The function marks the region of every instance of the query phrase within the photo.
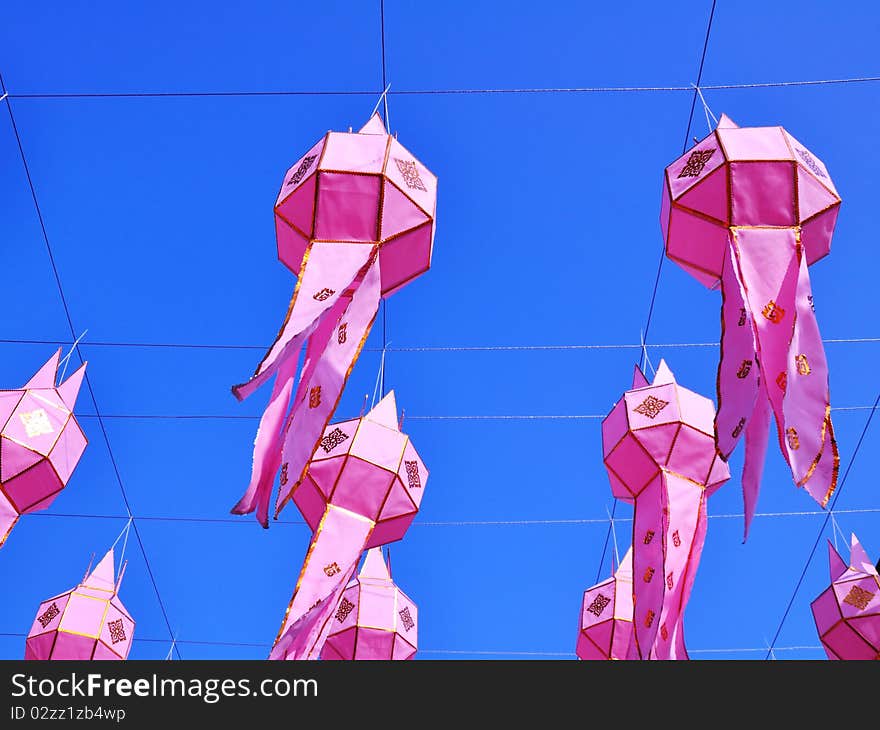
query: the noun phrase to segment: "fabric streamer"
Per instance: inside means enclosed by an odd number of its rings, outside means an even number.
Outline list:
[[[745,441],[745,460],[742,477],[746,538],[757,502],[769,435],[771,414],[776,420],[779,446],[797,486],[804,489],[824,508],[838,484],[839,456],[831,420],[828,367],[815,314],[808,267],[828,254],[841,200],[824,164],[781,127],[739,127],[723,114],[715,130],[665,170],[661,216],[667,256],[709,288],[722,288],[721,358],[717,377],[718,405],[715,427],[717,448],[727,461],[742,437]]]
[[[358,133],[329,132],[287,172],[275,205],[276,234],[279,258],[299,278],[281,331],[249,381],[231,388],[237,399],[244,400],[275,375],[276,380],[255,439],[251,481],[245,493],[231,511],[236,514],[254,513],[261,524],[267,528],[271,491],[280,467],[280,488],[273,511],[276,518],[302,480],[375,319],[381,298],[389,296],[430,268],[433,244],[437,178],[388,133],[377,113]],[[297,361],[303,346],[306,354],[297,382]]]

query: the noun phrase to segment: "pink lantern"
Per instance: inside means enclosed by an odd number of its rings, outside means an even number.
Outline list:
[[[117,595],[124,573],[124,564],[117,580],[114,576],[114,555],[112,547],[92,572],[88,573],[77,587],[42,602],[26,639],[25,659],[48,660],[123,660],[128,657],[134,632],[135,623]]]
[[[880,579],[877,568],[869,559],[854,533],[851,537],[851,553],[848,567],[829,541],[829,555],[831,586],[810,604],[819,635],[830,660],[880,660]]]
[[[661,220],[667,256],[709,288],[722,288],[721,359],[718,372],[718,411],[715,423],[717,446],[726,461],[745,433],[745,464],[742,478],[747,532],[755,510],[769,435],[771,410],[777,423],[780,448],[796,481],[824,508],[837,485],[839,458],[831,421],[827,362],[813,307],[808,266],[827,255],[841,200],[824,164],[781,127],[740,128],[724,115],[715,130],[665,170]]]
[[[582,660],[624,660],[628,658],[632,641],[633,627],[633,596],[632,549],[629,549],[612,577],[601,582],[585,591],[581,609],[581,618],[575,654]]]
[[[348,583],[330,621],[331,626],[320,658],[324,660],[410,660],[417,651],[418,617],[416,606],[392,581],[389,567],[382,558],[381,548],[371,548],[358,577]]]
[[[60,348],[21,389],[0,391],[0,498],[0,546],[4,543],[21,514],[36,512],[47,508],[66,485],[88,442],[72,413],[85,370],[85,363],[62,384],[56,387],[55,382],[60,354]]]
[[[706,499],[730,478],[728,466],[716,452],[712,426],[715,413],[712,401],[678,385],[665,362],[661,362],[650,385],[639,369],[635,369],[633,388],[625,393],[602,423],[604,461],[614,496],[634,505],[633,540],[634,641],[630,650],[630,658],[687,659],[682,626],[682,619],[698,566],[707,527]]]
[[[399,430],[393,390],[362,418],[333,424],[326,429],[302,482],[293,494],[293,498],[313,532],[311,543],[283,623],[269,659],[317,658],[331,625],[332,615],[364,549],[383,545],[401,539],[418,511],[428,476],[428,472],[408,437]]]
[[[370,330],[382,297],[387,297],[429,269],[432,255],[437,179],[386,130],[377,114],[357,133],[329,132],[287,172],[274,208],[279,259],[299,277],[284,325],[250,381],[233,387],[233,393],[242,400],[276,374],[274,388],[256,435],[251,485],[232,511],[238,515],[256,511],[259,522],[268,527],[268,508],[273,482],[282,462],[287,465],[275,506],[276,517],[301,482]],[[304,365],[294,390],[298,355],[303,343],[307,343]]]

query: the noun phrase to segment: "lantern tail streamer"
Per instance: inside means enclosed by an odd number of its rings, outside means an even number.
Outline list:
[[[270,496],[276,473],[282,468],[282,491],[276,504],[276,514],[299,480],[323,430],[333,413],[345,383],[377,311],[380,293],[377,250],[375,246],[328,242],[314,242],[304,260],[296,290],[282,329],[252,378],[231,390],[242,401],[275,374],[276,378],[271,397],[262,417],[255,441],[251,481],[244,495],[232,509],[233,514],[244,514],[256,511],[259,522],[267,528]],[[285,453],[292,438],[294,419],[296,423],[297,460],[288,481]],[[293,386],[299,354],[303,343],[307,343],[306,355],[295,396]],[[322,362],[331,364],[325,382],[314,384],[313,378],[326,374]],[[339,321],[346,318],[354,320],[351,325]]]
[[[745,451],[744,464],[741,478],[744,504],[744,543],[748,537],[749,529],[756,510],[769,439],[771,411],[765,383],[760,379],[759,392],[754,409],[745,430]]]
[[[335,505],[328,505],[311,541],[310,547],[282,625],[270,654],[269,659],[293,659],[318,658],[328,630],[327,626],[341,594],[354,572],[375,525],[372,520]]]
[[[734,229],[732,244],[755,328],[760,369],[777,425],[779,443],[797,485],[804,487],[823,508],[836,485],[836,447],[830,446],[828,459],[822,459],[826,443],[831,444],[827,364],[812,307],[805,257],[795,229]],[[824,460],[823,469],[816,469]]]
[[[661,485],[665,510],[663,518],[663,551],[662,574],[652,575],[651,583],[657,582],[661,592],[661,606],[655,619],[657,627],[654,640],[651,645],[651,659],[688,659],[684,646],[683,627],[683,614],[696,574],[705,537],[707,520],[705,491],[703,486],[664,470],[661,474]],[[640,586],[637,579],[633,585]]]
[[[282,452],[282,463],[287,464],[288,482],[279,489],[275,512],[276,517],[303,479],[312,455],[319,446],[323,433],[333,414],[353,366],[359,355],[377,314],[381,297],[379,260],[375,253],[356,282],[347,305],[335,320],[331,318],[322,324],[314,337],[316,354],[307,351],[307,362],[290,418],[290,423],[296,423],[296,429],[287,427]]]

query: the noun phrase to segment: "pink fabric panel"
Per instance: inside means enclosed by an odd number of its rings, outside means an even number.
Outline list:
[[[309,240],[291,227],[287,222],[276,216],[275,220],[277,251],[279,260],[295,275],[299,276],[302,266],[303,258],[309,246]]]
[[[2,547],[19,518],[18,513],[2,492],[0,492],[0,547]]]
[[[316,529],[326,508],[326,499],[318,489],[311,477],[307,475],[306,477],[293,493],[293,500],[306,522],[312,530]]]
[[[804,221],[808,219],[838,203],[839,199],[832,193],[812,174],[802,167],[798,167],[798,195],[799,221]]]
[[[63,484],[66,484],[84,452],[87,443],[85,437],[75,419],[71,418],[64,428],[58,441],[51,451],[50,460]]]
[[[759,367],[752,312],[745,296],[745,291],[740,280],[734,249],[728,246],[722,278],[722,324],[721,355],[718,371],[718,409],[715,419],[715,432],[718,449],[725,459],[729,458],[736,446],[753,411],[758,393]]]
[[[867,615],[850,619],[849,623],[856,632],[876,649],[880,654],[880,616],[876,605],[871,609],[866,609],[866,613],[872,611],[871,615]],[[875,596],[876,594],[876,584],[875,586]]]
[[[380,177],[367,175],[350,175],[326,172],[321,172],[318,184],[318,199],[316,215],[315,237],[319,239],[337,241],[370,242],[377,241],[379,234],[378,226]]]
[[[839,211],[841,205],[837,205],[807,222],[801,227],[801,241],[806,250],[808,264],[812,264],[825,256],[830,252],[831,240]]]
[[[413,658],[417,652],[416,648],[412,646],[404,639],[400,635],[396,635],[394,642],[394,646],[392,658],[394,660],[409,660]]]
[[[36,636],[30,636],[26,639],[25,660],[38,660],[43,661],[52,659],[51,653],[53,644],[57,633],[51,630],[50,632]]]
[[[54,647],[49,658],[53,660],[90,660],[97,641],[95,639],[91,639],[62,632],[58,632]]]
[[[321,162],[321,170],[333,170],[337,171],[381,174],[388,140],[387,135],[334,132],[330,132],[328,136],[328,143]]]
[[[0,480],[7,482],[17,475],[21,473],[43,460],[43,455],[9,439],[4,438],[0,440]]]
[[[40,604],[28,633],[28,638],[47,632],[57,630],[66,606],[70,598],[70,592],[68,592],[49,599]],[[54,603],[55,609],[51,609]],[[43,623],[39,620],[43,617]]]
[[[73,593],[71,596],[60,625],[60,629],[79,634],[86,634],[98,637],[102,627],[102,619],[108,607],[108,602],[89,598]]]
[[[607,457],[625,434],[628,428],[626,417],[626,401],[622,396],[612,410],[603,420],[601,425],[602,435],[603,457]]]
[[[658,467],[643,447],[639,445],[635,437],[629,434],[620,443],[606,459],[606,466],[612,470],[625,486],[627,490],[627,495],[614,494],[620,498],[630,500],[643,489],[654,474],[658,473]]]
[[[413,504],[407,491],[403,486],[398,478],[396,478],[381,509],[380,516],[380,520],[388,520],[403,515],[412,514],[417,511],[417,507]]]
[[[276,506],[276,515],[304,471],[334,411],[350,372],[378,310],[380,295],[379,288],[380,274],[377,258],[367,268],[362,281],[352,294],[350,303],[342,316],[347,328],[344,340],[336,335],[339,320],[329,320],[331,338],[324,350],[314,357],[314,367],[307,361],[304,367],[297,398],[294,402],[284,443],[282,463],[288,463],[288,484],[280,489]]]
[[[852,628],[844,621],[829,630],[822,638],[823,642],[839,657],[844,660],[874,660],[877,655],[877,651]]]
[[[374,547],[387,544],[394,541],[402,539],[412,522],[416,513],[412,512],[411,514],[387,520],[382,520],[378,523],[371,536],[366,547]]]
[[[391,472],[396,472],[400,466],[407,437],[396,429],[396,423],[393,429],[376,423],[368,416],[361,422],[352,444],[350,454],[369,461]]]
[[[680,386],[677,390],[677,398],[682,421],[694,428],[708,435],[714,435],[714,428],[715,406],[712,400]]]
[[[631,430],[649,427],[654,427],[669,423],[676,423],[680,420],[680,416],[676,394],[675,385],[671,383],[666,385],[656,386],[649,388],[626,392],[624,396],[627,406],[627,416]],[[646,409],[645,403],[656,403],[656,409]],[[658,400],[665,403],[657,403]]]
[[[678,199],[686,191],[707,178],[712,172],[722,166],[725,160],[724,155],[715,134],[710,134],[694,146],[667,168],[667,172],[673,199]],[[693,164],[698,157],[703,159],[702,166]],[[696,172],[700,171],[695,175],[690,173]]]
[[[4,489],[8,497],[21,513],[30,512],[46,506],[63,487],[48,459],[43,461],[4,484]]]
[[[396,635],[394,632],[368,628],[359,628],[357,638],[355,660],[391,660],[393,654],[394,640]]]
[[[328,501],[335,487],[340,474],[346,462],[343,450],[343,455],[335,458],[318,461],[311,461],[309,468],[308,475],[315,483],[321,495]]]
[[[793,162],[739,162],[730,165],[731,185],[732,215],[731,224],[738,226],[793,226],[797,223],[796,219],[794,183],[795,170]]]
[[[349,628],[343,631],[329,635],[324,645],[320,656],[322,660],[352,660],[354,657],[355,639],[357,632],[356,628]]]
[[[671,452],[668,464],[669,469],[695,481],[702,485],[706,485],[715,454],[715,447],[714,438],[693,429],[686,425],[682,425]]]
[[[85,375],[86,362],[71,375],[68,378],[65,382],[58,386],[57,393],[60,399],[60,404],[73,412],[81,385]]]
[[[393,631],[396,623],[395,602],[396,589],[391,581],[384,581],[378,582],[361,580],[360,586],[360,601],[358,613],[358,625]]]
[[[431,261],[433,237],[433,226],[428,223],[381,245],[380,254],[382,265],[382,295],[389,296],[419,274],[423,273],[429,268]]]
[[[668,232],[667,247],[667,255],[681,265],[689,265],[700,272],[698,278],[706,287],[713,288],[721,275],[728,236],[728,229],[719,223],[714,223],[677,208],[673,208]]]
[[[300,188],[318,168],[318,164],[325,142],[326,137],[322,137],[307,153],[291,166],[285,175],[275,204],[277,208],[294,191]]]
[[[113,605],[112,600],[101,629],[100,641],[123,659],[127,658],[130,651],[135,627],[134,622],[125,614]],[[119,626],[118,621],[121,621],[121,632],[117,630],[111,632],[110,624],[115,621],[114,628]]]
[[[834,193],[839,197],[839,195],[833,182],[823,161],[811,152],[795,138],[786,131],[782,131],[794,153],[794,160],[803,168],[811,173]]]
[[[436,208],[437,180],[436,176],[419,161],[395,139],[391,139],[391,146],[385,168],[385,175],[402,191],[429,215],[433,217]]]
[[[377,521],[383,503],[390,490],[394,474],[357,458],[349,457],[331,499],[331,503]]]
[[[23,398],[3,430],[3,435],[12,439],[45,456],[48,455],[70,414],[66,409],[60,410],[37,398],[30,391]]]
[[[723,167],[710,174],[676,200],[677,205],[694,210],[716,219],[725,225],[729,225],[728,186],[728,175],[727,168]]]
[[[754,410],[745,429],[745,450],[744,463],[741,480],[744,504],[744,541],[747,539],[751,522],[754,516],[758,500],[768,444],[771,420],[771,409],[765,383],[761,382]]]
[[[24,391],[18,390],[13,391],[0,391],[0,429],[4,430],[9,419],[24,395]]]
[[[787,145],[783,130],[779,127],[745,127],[743,128],[719,128],[718,133],[728,157],[731,161],[740,160],[793,160],[792,152]]]
[[[866,575],[858,571],[852,570],[844,576],[844,580],[837,581],[832,585],[838,601],[840,613],[844,618],[848,619],[867,614],[880,614],[880,586],[874,575]],[[863,608],[845,600],[853,590],[855,586],[862,595],[871,594]]]
[[[838,459],[831,441],[830,416],[825,416],[830,403],[828,366],[821,337],[813,308],[810,282],[805,255],[801,255],[798,273],[796,304],[796,318],[789,348],[786,389],[783,400],[783,421],[786,433],[795,428],[797,449],[787,440],[789,459],[795,481],[799,486],[805,484],[807,491],[823,508],[834,491]],[[815,468],[817,459],[822,469]]]
[[[420,505],[429,475],[429,471],[414,447],[411,441],[407,441],[403,456],[403,460],[398,471],[399,480],[417,509]]]
[[[399,189],[389,182],[385,180],[383,189],[381,235],[383,240],[400,234],[406,231],[426,223],[430,224],[430,217]]]
[[[107,660],[112,661],[118,661],[123,659],[126,657],[121,657],[114,653],[112,650],[102,643],[98,642],[95,648],[94,654],[92,658],[97,661]]]
[[[661,230],[664,241],[668,240],[668,232],[672,203],[668,185],[665,177],[664,177],[661,196],[661,207],[660,220]]]
[[[648,659],[659,630],[664,591],[663,558],[663,534],[665,527],[662,511],[666,505],[666,491],[663,487],[662,477],[658,475],[640,495],[635,505],[633,527],[633,574],[635,650],[639,659]],[[646,543],[645,536],[652,531],[654,536]]]
[[[25,384],[24,389],[47,389],[54,388],[57,371],[60,359],[61,350],[60,346],[56,351],[27,383]]]
[[[311,238],[314,230],[314,218],[316,194],[316,187],[318,178],[317,174],[312,174],[299,185],[297,190],[286,198],[283,202],[276,207],[276,222],[282,222],[292,224],[300,235]]]
[[[669,457],[673,442],[681,426],[678,422],[642,429],[638,431],[638,440],[651,456],[654,461],[659,465],[666,465],[667,458]]]

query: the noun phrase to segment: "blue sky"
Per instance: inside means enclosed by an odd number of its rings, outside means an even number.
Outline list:
[[[137,8],[116,3],[11,3],[0,29],[0,65],[73,325],[78,335],[111,451],[85,388],[76,409],[91,442],[69,485],[47,513],[23,518],[0,553],[0,658],[22,657],[25,633],[40,601],[77,583],[92,553],[106,551],[125,523],[124,489],[143,543],[130,539],[121,598],[138,622],[131,658],[163,658],[175,632],[182,658],[263,658],[275,635],[310,537],[293,504],[268,531],[228,513],[249,479],[252,441],[267,390],[239,405],[228,390],[252,372],[283,318],[296,279],[276,260],[272,207],[283,173],[325,132],[366,122],[382,88],[379,2],[158,3]],[[573,657],[582,591],[609,572],[609,552],[600,566],[613,498],[602,466],[599,418],[484,418],[488,416],[603,416],[628,385],[648,313],[662,243],[659,219],[661,173],[689,138],[708,132],[701,103],[689,119],[711,2],[592,4],[385,1],[385,25],[390,124],[402,143],[440,177],[433,269],[388,300],[386,381],[407,413],[405,427],[432,472],[420,514],[404,540],[391,546],[394,578],[420,607],[420,659]],[[871,406],[877,395],[875,174],[880,167],[878,82],[704,90],[710,108],[744,125],[783,125],[826,163],[844,200],[830,256],[810,269],[823,338],[874,341],[828,343],[833,407]],[[743,542],[739,480],[736,476],[711,499],[707,541],[685,622],[687,643],[695,658],[756,659],[776,633],[825,517],[792,481],[780,454],[771,447],[758,512],[808,514],[756,517],[748,544]],[[880,74],[876,54],[880,7],[860,1],[835,14],[822,2],[717,1],[702,74],[702,86],[871,77]],[[6,316],[0,321],[0,388],[19,387],[71,334],[7,110],[0,112],[0,256]],[[720,299],[667,260],[663,266],[648,335],[650,361],[666,359],[682,385],[714,398]],[[839,528],[857,533],[871,556],[880,553],[880,508],[873,471],[880,426],[868,430],[836,505]],[[823,540],[775,642],[783,658],[824,659],[808,606],[828,582]],[[340,419],[356,415],[375,382],[383,333],[375,328],[336,413]],[[685,86],[682,90],[426,95],[419,90]],[[870,411],[863,409],[833,413],[845,469]],[[244,96],[57,97],[52,94],[303,90],[320,94]],[[628,544],[630,507],[618,505],[616,528],[621,554]],[[453,349],[615,344],[597,349]]]

